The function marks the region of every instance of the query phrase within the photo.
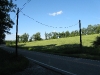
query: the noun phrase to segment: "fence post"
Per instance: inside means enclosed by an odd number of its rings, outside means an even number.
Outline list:
[[[79,20],[79,27],[80,39],[80,49],[82,49],[82,41],[81,30],[81,20]]]

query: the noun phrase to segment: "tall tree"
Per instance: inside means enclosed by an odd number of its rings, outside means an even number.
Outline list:
[[[28,33],[24,33],[23,36],[23,40],[24,42],[28,42],[29,34]]]
[[[80,29],[82,30],[82,35],[86,35],[87,33],[87,29],[85,28]]]
[[[45,38],[47,41],[47,37],[48,35],[45,31]]]
[[[75,31],[72,31],[70,35],[71,37],[75,36]]]
[[[97,24],[96,33],[100,33],[100,24]]]
[[[52,33],[48,33],[47,37],[49,38],[47,39],[51,39],[52,37]]]
[[[70,33],[71,32],[67,31],[65,33],[65,37],[69,37]]]
[[[87,30],[88,31],[87,34],[93,34],[93,26],[92,25],[88,25]]]
[[[16,5],[14,4],[12,0],[0,0],[0,43],[4,41],[6,32],[8,34],[10,34],[9,30],[10,32],[10,28],[12,28],[14,24],[14,23],[10,17],[10,13],[9,15],[10,12],[15,12]]]
[[[20,36],[20,42],[26,43],[27,41],[28,43],[29,34],[28,33],[24,33],[24,34]]]
[[[32,42],[32,37],[30,37],[29,42]]]
[[[37,34],[33,34],[32,38],[35,40],[33,41],[42,40],[40,32],[35,33]]]
[[[66,36],[64,31],[60,33],[58,33],[58,37],[61,38],[67,37]]]
[[[58,36],[57,32],[52,32],[52,39],[57,39],[58,37]]]
[[[75,36],[78,36],[79,35],[79,31],[77,30],[73,31],[75,32]]]

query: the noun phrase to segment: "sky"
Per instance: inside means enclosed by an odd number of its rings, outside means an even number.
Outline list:
[[[57,32],[70,31],[70,32],[74,30],[79,30],[79,20],[81,20],[82,29],[83,27],[85,28],[90,24],[94,25],[96,24],[100,24],[100,0],[17,0],[13,2],[16,4],[19,9],[24,8],[21,11],[23,12],[19,12],[18,25],[18,34],[21,35],[25,33],[27,33],[31,36],[36,33],[39,32],[41,33],[41,37],[44,38],[45,38],[44,35],[46,31],[47,33],[56,31]],[[15,40],[16,28],[16,13],[10,13],[10,17],[11,17],[15,24],[11,30],[9,31],[13,34],[9,35],[6,35],[6,40]],[[30,17],[27,17],[28,15]],[[25,8],[24,6],[25,3]],[[24,13],[25,15],[22,14]],[[25,16],[26,14],[27,16]]]

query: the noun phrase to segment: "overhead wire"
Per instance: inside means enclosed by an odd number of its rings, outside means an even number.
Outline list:
[[[30,2],[32,0],[26,0],[28,1],[24,3],[22,7],[22,8],[19,9],[19,13],[20,12],[25,8],[26,4]],[[14,21],[16,17],[16,14],[13,19]]]
[[[73,25],[66,27],[56,27],[48,25],[38,21],[31,17],[27,15],[21,11],[22,14],[27,17],[31,19],[40,24],[48,27],[57,28],[67,28],[72,27],[78,24],[79,24],[79,22]]]

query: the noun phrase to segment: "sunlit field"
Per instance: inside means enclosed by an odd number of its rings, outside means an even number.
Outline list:
[[[25,46],[43,46],[47,45],[54,44],[57,46],[67,44],[79,44],[80,42],[80,37],[79,36],[75,36],[75,37],[61,38],[48,40],[38,41],[29,42],[25,43],[24,47]],[[99,36],[99,34],[96,34],[92,35],[83,35],[82,38],[82,45],[85,46],[89,46],[87,47],[92,46],[92,42],[96,39],[97,36]],[[19,43],[19,45],[23,44],[24,43]]]
[[[33,41],[34,42],[20,43],[18,44],[18,48],[21,48],[25,50],[34,51],[42,52],[47,53],[61,55],[73,57],[84,58],[89,59],[100,60],[100,55],[99,57],[100,53],[100,48],[98,47],[99,48],[95,47],[97,48],[93,47],[92,43],[93,45],[93,41],[95,41],[97,36],[99,36],[99,34],[95,34],[93,35],[86,35],[82,36],[82,49],[80,46],[80,38],[79,36],[64,38],[53,39],[49,40]],[[15,45],[14,45],[10,47],[15,47]]]

